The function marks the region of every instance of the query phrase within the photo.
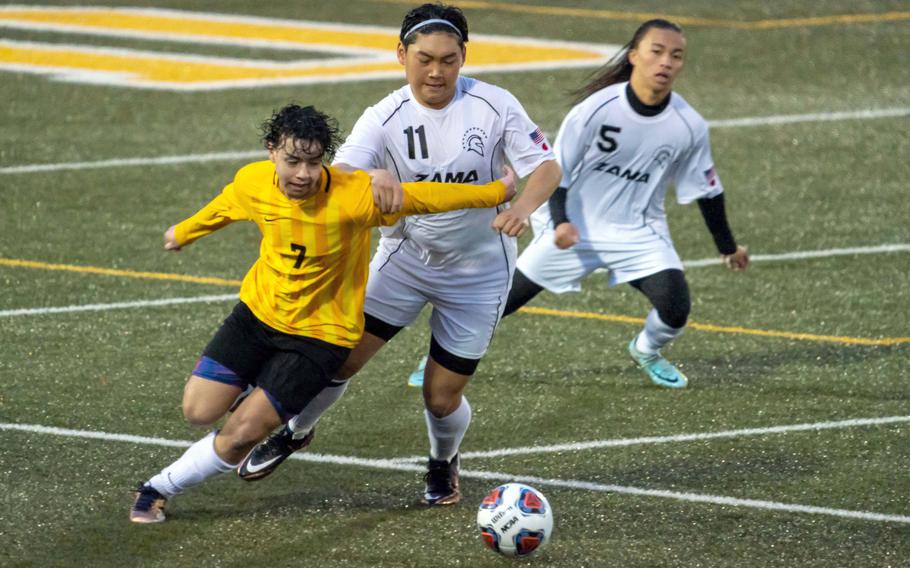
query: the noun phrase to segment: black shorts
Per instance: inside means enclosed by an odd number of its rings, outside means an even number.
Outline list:
[[[324,388],[335,378],[351,349],[328,343],[317,339],[283,333],[268,326],[258,319],[243,302],[239,302],[203,351],[203,356],[215,361],[235,373],[242,382],[260,387],[267,393],[281,415],[298,413]]]

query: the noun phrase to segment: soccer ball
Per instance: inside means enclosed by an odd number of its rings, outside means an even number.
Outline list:
[[[551,539],[553,522],[552,512],[549,503],[543,494],[531,487],[520,483],[507,483],[492,490],[483,500],[477,513],[477,524],[482,538],[486,546],[502,554],[510,556],[528,555],[546,544]]]

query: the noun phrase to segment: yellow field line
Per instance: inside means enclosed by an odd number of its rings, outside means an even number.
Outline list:
[[[80,273],[143,279],[166,280],[237,287],[242,281],[212,277],[200,277],[170,273],[146,272],[52,263],[0,258],[0,266],[4,266],[66,271]],[[801,341],[825,342],[852,345],[884,346],[910,343],[910,337],[903,337],[874,339],[812,334],[747,328],[735,326],[723,326],[693,322],[689,322],[686,327],[701,331],[782,338]],[[618,315],[560,310],[536,307],[523,307],[518,311],[530,314],[626,323],[640,325],[644,323],[643,318]]]
[[[543,315],[576,318],[625,323],[638,324],[644,324],[644,318],[586,312],[579,312],[537,307],[523,307],[518,310],[524,313]]]
[[[775,337],[798,340],[837,343],[853,345],[883,346],[910,343],[910,337],[900,337],[875,339],[841,336],[821,335],[770,330],[753,329],[736,326],[721,326],[691,322],[686,326],[697,330],[710,332],[753,335],[768,337]]]
[[[479,0],[458,0],[457,5],[461,8],[468,9],[472,8],[516,13],[593,18],[622,21],[642,22],[654,18],[664,18],[685,26],[702,26],[725,27],[740,29],[765,29],[859,23],[891,22],[910,19],[910,12],[888,12],[876,14],[861,14],[747,21],[743,21],[693,17],[643,12],[627,12],[581,8],[542,6],[521,4],[492,2]],[[383,3],[413,5],[413,0],[372,0]]]
[[[696,330],[719,333],[725,333],[784,338],[794,340],[824,342],[854,345],[861,345],[878,346],[910,343],[910,337],[904,337],[873,339],[788,332],[782,331],[753,329],[735,326],[722,326],[692,322],[688,322],[687,327]],[[524,313],[605,321],[638,324],[642,324],[646,321],[642,318],[586,312],[567,311],[535,307],[525,307],[518,310]]]
[[[229,286],[239,286],[242,281],[212,277],[199,277],[169,273],[147,272],[103,268],[97,267],[50,263],[0,258],[0,266],[20,267],[73,272],[144,279],[179,281],[202,284],[209,284]]]
[[[765,29],[795,27],[802,27],[841,24],[892,22],[910,19],[910,12],[886,12],[884,13],[840,15],[772,20],[761,20],[749,22],[741,22],[739,27],[745,29]]]

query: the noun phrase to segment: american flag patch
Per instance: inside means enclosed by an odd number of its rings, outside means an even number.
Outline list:
[[[535,144],[542,146],[543,150],[549,150],[546,138],[538,126],[529,136]]]
[[[708,185],[712,187],[717,184],[717,176],[714,167],[712,167],[704,171],[705,178]]]

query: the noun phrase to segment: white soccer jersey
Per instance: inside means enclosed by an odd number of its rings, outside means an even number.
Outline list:
[[[678,203],[685,204],[700,198],[716,196],[724,190],[714,168],[706,122],[679,94],[673,93],[666,109],[654,117],[642,116],[633,110],[626,96],[627,82],[604,88],[573,107],[562,123],[555,145],[557,158],[563,170],[562,186],[568,188],[566,211],[570,221],[578,227],[581,239],[576,247],[587,248],[613,240],[611,236],[617,226],[648,226],[669,238],[664,202],[669,183],[674,182]],[[546,202],[532,216],[535,232],[553,226]]]
[[[541,163],[555,158],[545,139],[515,97],[504,89],[467,77],[459,77],[454,100],[444,109],[430,109],[417,103],[408,84],[393,92],[377,104],[367,109],[357,122],[352,132],[335,156],[335,163],[347,164],[359,169],[386,168],[402,181],[456,181],[466,183],[486,183],[502,176],[502,168],[507,158],[520,178],[527,176]],[[405,250],[417,255],[425,265],[470,273],[489,270],[494,259],[515,258],[515,239],[498,235],[490,226],[499,208],[461,210],[438,214],[406,217],[397,227],[383,230],[383,239],[406,238]]]

